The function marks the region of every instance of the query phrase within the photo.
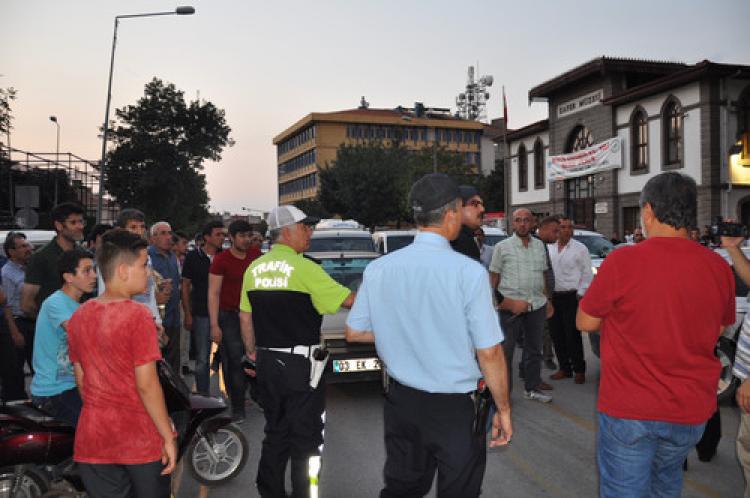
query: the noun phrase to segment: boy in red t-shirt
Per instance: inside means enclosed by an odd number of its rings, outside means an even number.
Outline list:
[[[146,497],[170,497],[169,475],[174,468],[177,456],[176,444],[155,364],[162,357],[158,347],[156,325],[146,306],[130,300],[131,296],[145,292],[148,279],[146,241],[137,235],[118,229],[104,234],[102,246],[97,252],[97,262],[107,289],[99,298],[87,301],[70,318],[68,326],[69,354],[74,367],[76,381],[82,393],[83,406],[75,438],[74,459],[78,464],[88,495],[94,497],[131,496]]]

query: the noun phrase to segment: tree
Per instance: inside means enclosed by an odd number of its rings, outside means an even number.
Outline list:
[[[303,211],[306,215],[315,217],[323,219],[331,217],[331,214],[323,205],[318,199],[305,199],[303,200],[295,201],[293,205]]]
[[[10,87],[8,88],[0,88],[0,149],[9,144],[4,144],[3,140],[9,133],[12,128],[12,118],[11,101],[15,100],[17,91],[14,88]]]
[[[408,201],[409,192],[414,182],[423,176],[435,171],[449,175],[459,184],[469,184],[479,187],[482,177],[467,168],[462,154],[449,151],[441,147],[426,147],[417,151],[409,151],[396,141],[385,147],[379,140],[364,144],[339,146],[336,160],[328,167],[319,172],[320,187],[318,200],[327,211],[358,220],[372,229],[377,225],[394,221],[398,227],[403,220],[412,220],[412,213]]]
[[[150,221],[166,220],[176,227],[187,226],[207,217],[208,197],[203,169],[205,160],[219,161],[224,148],[235,143],[229,138],[230,128],[225,121],[225,112],[206,101],[193,101],[186,103],[183,92],[157,78],[145,85],[144,96],[135,104],[116,110],[116,124],[109,135],[116,146],[108,155],[105,177],[105,188],[114,196],[121,207],[135,207],[142,210]]]
[[[405,185],[407,184],[412,162],[408,150],[396,144],[386,148],[381,142],[372,142],[367,144],[343,145],[338,148],[336,160],[320,172],[321,187],[319,200],[326,210],[354,219],[373,230],[376,225],[399,219],[405,206]]]
[[[444,147],[426,147],[418,151],[413,154],[411,171],[406,192],[407,197],[412,184],[417,181],[421,177],[434,171],[445,174],[452,178],[459,185],[472,185],[477,187],[481,181],[481,175],[473,173],[466,165],[462,154],[446,150]],[[408,205],[405,205],[402,219],[411,220],[413,216],[411,209]]]
[[[504,201],[505,197],[504,182],[504,161],[500,159],[496,160],[495,169],[488,175],[482,178],[479,183],[479,191],[484,202],[486,211],[490,212],[501,211],[505,209]]]

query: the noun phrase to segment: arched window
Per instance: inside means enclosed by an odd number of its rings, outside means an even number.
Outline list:
[[[534,183],[535,189],[542,189],[545,185],[545,172],[544,147],[541,138],[538,137],[534,145]]]
[[[521,144],[518,149],[518,181],[519,191],[524,191],[528,190],[528,164],[527,151],[525,145]]]
[[[636,173],[641,173],[648,172],[649,167],[648,162],[648,117],[645,111],[641,108],[637,108],[631,120],[631,131],[630,135],[631,141],[631,172]]]
[[[683,118],[681,104],[672,96],[663,108],[662,117],[663,145],[663,168],[666,169],[682,168]]]
[[[594,174],[587,175],[565,180],[565,211],[567,216],[588,227],[593,227],[594,215]],[[593,145],[594,139],[592,134],[589,129],[582,125],[578,125],[570,133],[566,146],[567,153],[580,151]]]
[[[580,125],[574,128],[570,134],[566,148],[566,152],[574,152],[585,149],[593,145],[593,136],[586,126]]]

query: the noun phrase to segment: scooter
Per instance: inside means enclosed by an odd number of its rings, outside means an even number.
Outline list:
[[[85,489],[72,461],[75,428],[55,420],[44,412],[35,408],[28,400],[0,405],[0,497],[31,498],[46,496],[81,496]],[[239,474],[247,461],[249,448],[245,436],[229,417],[220,415],[227,408],[223,399],[191,393],[187,385],[161,360],[156,364],[167,407],[177,433],[178,458],[186,457],[191,474],[201,483],[209,486],[230,480]]]

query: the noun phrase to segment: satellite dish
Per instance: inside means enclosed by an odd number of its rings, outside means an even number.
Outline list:
[[[35,228],[38,224],[39,220],[38,215],[35,210],[31,208],[25,207],[17,211],[15,215],[15,223],[20,227],[26,229],[31,229]]]

